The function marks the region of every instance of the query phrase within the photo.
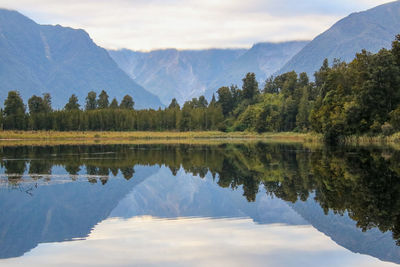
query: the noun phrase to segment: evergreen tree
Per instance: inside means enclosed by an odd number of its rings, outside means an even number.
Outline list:
[[[269,94],[275,93],[279,93],[279,89],[276,85],[273,76],[271,76],[266,80],[264,88],[263,93],[271,93]]]
[[[97,103],[97,107],[100,109],[105,109],[109,107],[109,97],[107,93],[106,93],[103,89],[99,95],[99,98]]]
[[[243,97],[246,99],[253,99],[259,92],[258,83],[257,81],[254,73],[247,73],[246,77],[242,80],[243,82],[242,90],[243,92]]]
[[[43,96],[43,112],[46,113],[50,113],[52,110],[52,104],[51,97],[49,93],[44,93]]]
[[[3,109],[0,109],[0,130],[3,130],[4,128],[4,120]]]
[[[204,96],[200,96],[198,100],[198,107],[201,108],[206,108],[208,106],[208,102]]]
[[[120,104],[120,108],[124,109],[128,109],[133,110],[134,108],[134,102],[131,96],[127,95],[126,94]]]
[[[65,105],[64,109],[68,111],[77,110],[79,110],[80,106],[78,102],[78,99],[76,95],[74,94],[73,93],[69,99],[68,103]]]
[[[167,107],[170,109],[176,109],[174,108],[180,109],[180,107],[176,99],[174,98],[173,98],[169,106]]]
[[[217,102],[214,94],[213,93],[212,100],[210,102],[209,107],[212,107],[217,105]]]
[[[31,114],[35,114],[39,113],[44,112],[44,105],[43,100],[42,98],[35,95],[33,95],[28,101],[28,106],[30,115]]]
[[[97,95],[94,91],[90,91],[87,96],[86,98],[86,102],[85,109],[88,110],[93,110],[97,109],[97,100],[96,102]]]
[[[10,91],[4,103],[4,129],[13,129],[22,130],[26,128],[25,113],[26,108],[21,97],[20,96],[18,91]]]
[[[228,87],[222,87],[217,90],[218,95],[218,102],[221,106],[222,107],[223,115],[226,116],[232,111],[234,106],[233,99],[231,91]]]
[[[400,34],[398,35],[397,35],[395,40],[392,44],[392,52],[395,58],[396,58],[396,62],[399,67],[400,65]]]
[[[113,98],[113,99],[109,107],[112,109],[118,109],[119,105],[118,104],[118,100],[117,102],[116,98]]]

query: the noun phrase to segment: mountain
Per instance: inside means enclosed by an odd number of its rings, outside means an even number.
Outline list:
[[[153,51],[146,53],[127,50],[109,51],[110,55],[125,72],[139,84],[146,87],[149,91],[159,96],[162,102],[166,105],[170,103],[172,98],[176,98],[180,103],[202,94],[208,89],[208,85],[242,54],[247,50],[241,49],[215,49],[194,51],[194,50],[179,51],[175,49],[167,49]]]
[[[264,83],[267,78],[272,75],[284,65],[289,60],[303,48],[308,44],[308,41],[290,41],[292,42],[274,43],[260,43],[256,44],[250,49],[236,60],[222,73],[210,84],[209,89],[205,94],[209,98],[219,87],[234,84],[241,86],[243,77],[249,72],[254,72],[260,84]]]
[[[311,78],[315,71],[319,69],[325,57],[331,62],[336,58],[348,62],[354,58],[356,53],[364,49],[371,52],[376,52],[383,48],[389,48],[396,35],[400,33],[400,1],[396,1],[373,8],[364,12],[354,13],[339,21],[326,31],[317,37],[306,46],[285,65],[278,73],[283,73],[294,70],[297,72],[307,72]]]
[[[142,87],[137,84],[116,65],[105,49],[97,46],[85,31],[60,26],[40,25],[28,18],[15,11],[0,9],[0,98],[2,103],[10,90],[19,90],[25,101],[34,94],[38,95],[47,92],[52,95],[54,107],[61,108],[73,93],[78,96],[82,105],[88,92],[93,90],[98,92],[103,89],[107,91],[110,97],[116,97],[121,100],[124,95],[129,94],[133,97],[137,108],[151,107],[158,108],[161,104],[158,97],[148,92]]]
[[[122,50],[110,50],[109,54],[125,72],[139,84],[143,86],[151,92],[159,96],[161,100],[165,105],[169,104],[172,98],[175,98],[181,103],[192,98],[205,94],[209,98],[221,86],[235,84],[241,85],[241,80],[247,72],[255,72],[260,81],[264,81],[269,76],[281,68],[288,60],[305,46],[307,42],[289,42],[285,43],[260,43],[255,45],[250,49],[219,49],[197,50],[178,50],[174,49],[158,50],[147,52],[138,52],[124,49]]]

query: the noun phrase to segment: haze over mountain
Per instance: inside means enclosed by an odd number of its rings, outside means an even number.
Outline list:
[[[138,83],[154,94],[158,95],[164,104],[169,104],[172,98],[176,98],[180,103],[203,94],[210,98],[215,91],[221,86],[235,84],[241,86],[241,79],[249,72],[254,72],[259,80],[263,82],[269,76],[281,68],[288,60],[305,46],[308,42],[302,41],[297,42],[275,43],[260,43],[255,45],[250,49],[220,49],[198,50],[178,50],[174,49],[158,50],[147,52],[139,52],[128,50],[109,51],[110,55],[125,72]]]
[[[324,59],[327,58],[332,63],[333,59],[337,58],[347,62],[351,61],[355,56],[355,54],[363,49],[374,53],[383,48],[389,48],[396,35],[400,33],[400,1],[385,4],[362,12],[354,13],[339,21],[326,31],[318,36],[289,61],[278,73],[283,73],[294,70],[297,72],[307,72],[311,78],[315,71],[320,68]]]
[[[151,107],[158,108],[161,104],[158,97],[148,92],[142,87],[137,84],[124,73],[109,56],[106,50],[96,45],[85,31],[60,26],[40,25],[15,11],[0,9],[0,98],[2,103],[10,90],[19,90],[25,101],[34,94],[39,95],[46,92],[51,94],[54,106],[58,108],[63,107],[73,93],[77,95],[82,105],[88,92],[92,90],[99,92],[104,89],[112,97],[117,97],[120,101],[124,95],[128,94],[132,96],[138,108]]]

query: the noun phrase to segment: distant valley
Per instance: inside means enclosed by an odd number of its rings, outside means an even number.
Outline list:
[[[255,72],[260,83],[277,71],[309,42],[303,41],[281,43],[259,43],[248,49],[220,49],[198,50],[182,50],[170,49],[147,52],[139,52],[128,50],[109,50],[110,55],[123,70],[136,82],[154,94],[158,95],[165,105],[169,104],[173,97],[181,103],[194,97],[204,95],[209,99],[219,87],[234,84],[241,85],[241,79],[249,72]]]

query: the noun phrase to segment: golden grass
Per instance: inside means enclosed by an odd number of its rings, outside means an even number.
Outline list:
[[[215,131],[183,132],[96,132],[92,131],[78,132],[37,131],[0,131],[0,146],[19,145],[39,145],[78,144],[141,144],[174,143],[184,143],[189,144],[194,143],[199,144],[220,143],[233,142],[238,143],[252,141],[262,141],[286,143],[295,143],[320,142],[321,139],[319,135],[312,134],[292,133],[266,133],[260,134],[249,132],[235,132],[227,133]]]
[[[345,145],[369,146],[383,146],[392,148],[398,150],[400,150],[400,132],[396,133],[392,134],[394,135],[386,136],[381,135],[373,136],[368,136],[364,135],[362,136],[358,136],[354,135],[346,137],[342,140]]]

